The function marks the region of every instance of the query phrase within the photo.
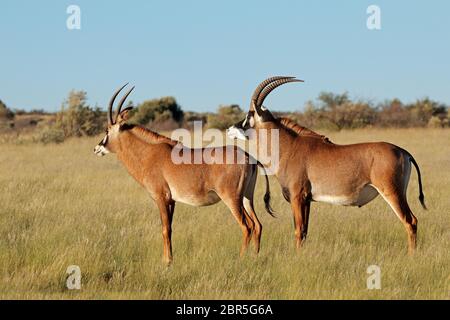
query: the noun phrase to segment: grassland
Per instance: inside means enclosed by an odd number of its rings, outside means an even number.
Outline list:
[[[385,140],[399,145],[412,152],[421,167],[428,211],[421,210],[418,200],[417,176],[413,171],[408,192],[410,205],[419,220],[418,249],[414,256],[407,256],[406,234],[401,223],[380,196],[361,209],[313,203],[308,240],[300,253],[294,250],[294,235],[290,207],[283,199],[276,181],[272,178],[273,204],[279,218],[272,218],[263,211],[263,179],[259,179],[256,200],[257,210],[264,226],[262,250],[258,257],[251,251],[241,260],[238,255],[241,238],[241,231],[224,204],[195,209],[178,203],[174,219],[174,264],[168,269],[161,262],[162,246],[158,211],[145,192],[133,180],[113,155],[97,159],[91,151],[100,138],[70,140],[60,145],[13,144],[7,143],[0,144],[0,298],[30,298],[83,299],[87,298],[200,299],[428,299],[450,299],[450,131],[433,129],[361,130],[327,134],[336,143]],[[82,290],[68,290],[65,286],[68,265],[79,265],[82,273]],[[366,289],[367,269],[368,265],[379,265],[382,273],[382,290]]]

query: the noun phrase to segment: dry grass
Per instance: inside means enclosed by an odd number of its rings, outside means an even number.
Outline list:
[[[360,209],[313,203],[308,241],[300,253],[295,253],[292,217],[289,206],[283,199],[276,181],[272,179],[273,205],[279,216],[275,220],[264,212],[262,202],[263,180],[259,179],[256,201],[257,210],[264,226],[262,251],[258,258],[251,251],[243,260],[238,257],[241,232],[231,215],[223,204],[202,208],[194,208],[180,204],[176,208],[174,224],[174,264],[168,269],[161,262],[162,244],[158,213],[145,192],[128,175],[113,154],[99,159],[93,155],[92,150],[98,139],[71,140],[61,145],[24,145],[0,144],[0,298],[71,298],[228,299],[375,299],[413,299],[450,299],[450,139],[450,130],[419,129],[373,130],[334,132],[329,137],[337,143],[377,140],[393,142],[409,150],[421,166],[428,211],[421,210],[418,200],[417,175],[413,172],[408,193],[411,206],[419,220],[418,249],[414,257],[407,256],[405,232],[402,225],[381,197]],[[71,291],[65,288],[66,268],[72,264],[80,266],[82,273],[82,289]],[[382,290],[366,289],[367,267],[373,264],[380,265],[382,273]]]

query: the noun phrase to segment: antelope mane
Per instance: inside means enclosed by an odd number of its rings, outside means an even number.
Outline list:
[[[152,131],[144,127],[134,125],[130,125],[127,129],[128,131],[146,143],[155,144],[165,143],[170,145],[173,147],[177,145],[177,144],[181,144],[181,142],[169,138],[165,136]]]
[[[279,121],[282,126],[295,134],[299,136],[304,136],[322,139],[323,141],[329,143],[333,143],[326,136],[322,135],[319,134],[308,128],[304,127],[301,126],[294,121],[288,118],[282,117],[278,119],[280,120]]]

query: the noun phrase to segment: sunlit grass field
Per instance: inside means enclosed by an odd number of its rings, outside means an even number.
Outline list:
[[[113,154],[98,159],[91,151],[100,138],[73,139],[60,145],[15,144],[0,144],[0,298],[5,299],[92,299],[344,299],[450,299],[450,130],[428,129],[367,129],[363,130],[326,133],[335,142],[341,144],[365,141],[388,141],[403,147],[413,154],[421,168],[428,211],[424,211],[419,204],[416,171],[412,171],[408,194],[409,203],[418,220],[418,250],[413,256],[408,256],[406,236],[403,225],[380,196],[362,208],[342,207],[316,203],[312,204],[308,239],[300,252],[295,252],[293,222],[290,206],[283,198],[276,180],[271,178],[272,202],[278,218],[271,218],[263,209],[263,178],[258,180],[256,208],[264,227],[261,253],[257,257],[251,247],[244,258],[239,258],[241,231],[228,209],[221,203],[210,207],[196,208],[177,203],[173,228],[174,264],[168,268],[162,263],[162,238],[158,211],[144,190],[130,177]],[[67,290],[66,285],[66,270],[69,265],[79,265],[82,275],[81,290]],[[367,290],[367,267],[377,264],[381,269],[381,290]]]

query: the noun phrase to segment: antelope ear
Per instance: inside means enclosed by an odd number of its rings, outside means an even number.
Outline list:
[[[128,107],[124,109],[123,109],[119,115],[117,119],[117,123],[122,124],[126,122],[130,117],[130,111],[134,108],[132,107]]]
[[[254,128],[255,124],[255,116],[251,116],[250,118],[249,116],[248,123],[249,121],[249,126],[252,128]]]

